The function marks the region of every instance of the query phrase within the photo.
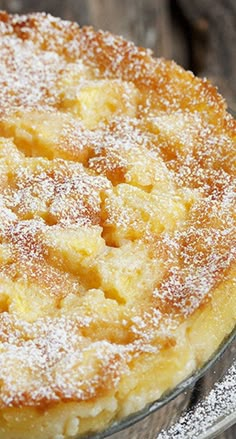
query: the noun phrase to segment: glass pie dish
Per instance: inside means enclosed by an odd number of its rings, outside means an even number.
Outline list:
[[[236,327],[207,363],[200,369],[173,389],[162,396],[159,400],[148,405],[145,409],[118,422],[105,431],[99,434],[85,437],[85,439],[102,439],[109,436],[113,439],[137,439],[142,437],[146,439],[189,439],[193,438],[204,439],[212,439],[219,435],[236,423]],[[235,112],[230,109],[230,113],[235,117]]]
[[[115,439],[137,439],[142,437],[146,439],[189,439],[193,438],[204,439],[212,439],[219,435],[236,423],[236,327],[207,363],[200,369],[169,392],[164,395],[157,401],[150,404],[143,410],[120,421],[113,425],[107,430],[99,434],[85,437],[85,439],[102,439],[108,437]],[[230,113],[235,117],[235,112],[230,109]]]
[[[236,327],[231,334],[223,343],[213,356],[202,368],[198,370],[190,377],[182,382],[174,389],[164,395],[159,400],[148,405],[145,409],[114,424],[105,431],[95,435],[84,436],[83,439],[102,439],[108,437],[114,439],[136,439],[140,438],[151,439],[174,439],[172,438],[185,439],[195,438],[202,439],[210,439],[215,437],[236,423]]]

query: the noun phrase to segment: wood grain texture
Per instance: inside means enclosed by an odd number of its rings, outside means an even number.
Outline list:
[[[223,434],[219,436],[218,435],[218,439],[235,439],[236,435],[236,427],[231,427],[228,431]]]
[[[230,106],[235,109],[236,97],[236,4],[235,0],[220,0],[216,1],[212,0],[178,0],[182,13],[188,22],[191,30],[192,61],[192,65],[198,74],[205,75],[211,78],[213,82],[219,85],[222,92],[228,99]]]
[[[13,13],[25,13],[33,11],[45,11],[64,18],[78,21],[81,25],[91,24],[97,28],[107,29],[115,33],[120,34],[142,46],[151,48],[156,55],[174,59],[186,68],[190,68],[197,74],[209,76],[218,86],[227,99],[232,108],[236,109],[236,0],[230,0],[174,0],[40,0],[0,0],[0,9],[5,9]],[[140,428],[130,429],[126,439],[154,439],[156,435],[156,424],[157,416],[153,418],[152,424],[147,427],[147,421],[140,423]],[[220,439],[236,439],[236,425],[217,438]],[[202,382],[206,389],[211,386],[211,379]],[[113,439],[124,439],[124,433],[117,433]],[[184,402],[180,399],[178,404],[186,405],[191,399],[191,394],[188,400]],[[163,419],[167,418],[165,411],[170,410],[166,408],[163,412]],[[173,403],[173,413],[175,408]]]

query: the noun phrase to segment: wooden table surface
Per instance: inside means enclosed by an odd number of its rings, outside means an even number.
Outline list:
[[[193,70],[195,74],[207,76],[218,85],[221,92],[225,96],[230,107],[236,112],[236,0],[230,0],[177,0],[47,0],[0,0],[0,8],[15,13],[24,13],[32,11],[45,11],[64,18],[76,20],[81,24],[91,24],[97,28],[103,28],[124,36],[136,42],[136,44],[151,48],[156,55],[174,59],[184,67]],[[236,439],[236,425],[218,437],[218,439]],[[138,439],[146,439],[143,435]]]
[[[218,435],[218,439],[235,439],[236,437],[236,427],[234,427],[236,426],[232,427],[227,431],[223,434],[219,436]]]

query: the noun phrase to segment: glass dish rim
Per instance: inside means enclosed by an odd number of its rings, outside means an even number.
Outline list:
[[[236,412],[233,412],[228,415],[223,419],[212,425],[208,430],[204,432],[199,435],[198,439],[215,439],[217,434],[217,436],[223,433],[229,428],[233,426],[236,422]]]
[[[82,439],[103,439],[108,438],[112,435],[120,432],[132,426],[162,408],[189,388],[194,386],[199,379],[202,378],[205,373],[213,367],[215,363],[219,360],[230,346],[236,339],[236,325],[231,333],[226,336],[217,349],[205,363],[193,373],[172,389],[164,393],[162,397],[146,405],[143,409],[112,423],[111,426],[105,429],[100,432],[87,434],[79,437]],[[214,437],[216,432],[213,425],[210,429],[202,434],[198,439],[209,439]],[[224,427],[223,421],[221,422],[222,426],[222,432],[236,421],[236,412],[234,418],[235,419],[228,419],[229,415],[224,421],[230,423]],[[212,436],[207,434],[212,432]]]

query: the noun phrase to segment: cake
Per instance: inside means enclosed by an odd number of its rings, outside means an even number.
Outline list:
[[[235,253],[235,157],[236,122],[227,111],[226,103],[213,85],[170,61],[154,58],[151,52],[108,32],[98,31],[44,14],[12,15],[0,12],[0,164],[1,168],[0,225],[0,439],[68,439],[103,430],[113,423],[144,408],[147,404],[159,398],[203,365],[232,331],[236,323]]]

